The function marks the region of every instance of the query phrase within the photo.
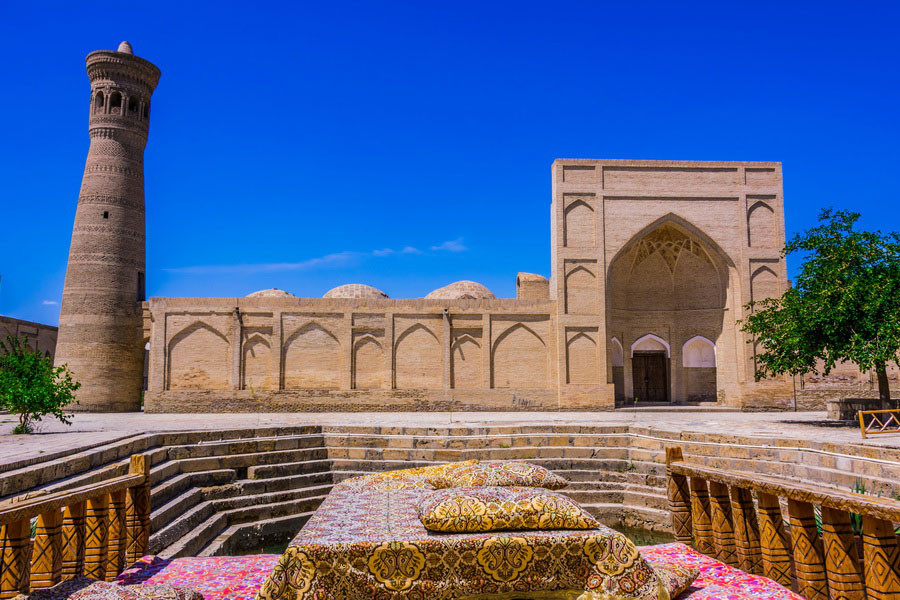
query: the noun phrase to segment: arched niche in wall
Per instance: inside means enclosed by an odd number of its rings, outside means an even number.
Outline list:
[[[595,224],[595,211],[585,200],[579,199],[572,202],[565,208],[564,217],[564,246],[569,247],[592,247],[597,246]]]
[[[481,331],[473,332],[456,332],[451,349],[451,387],[455,389],[477,389],[483,386]]]
[[[624,367],[624,350],[622,345],[618,338],[612,337],[610,343],[610,362],[612,367]]]
[[[670,356],[670,344],[659,336],[651,333],[642,336],[633,342],[631,346],[632,357],[635,352],[647,352],[660,351],[665,352],[667,358]]]
[[[443,371],[443,353],[440,342],[435,334],[423,324],[419,323],[410,327],[398,337],[394,353],[395,385],[396,389],[413,389],[417,388],[432,389],[438,389],[442,387]]]
[[[782,287],[778,277],[774,271],[768,266],[762,266],[755,270],[751,276],[751,299],[754,301],[760,301],[769,298],[775,298],[780,296],[782,292]]]
[[[225,390],[231,388],[231,359],[230,344],[226,336],[211,326],[198,320],[182,330],[170,340],[168,352],[168,371],[167,376],[168,390]]]
[[[277,380],[272,372],[271,345],[267,335],[257,332],[245,333],[245,339],[243,344],[241,372],[242,378],[242,388],[246,390],[254,390],[272,389]]]
[[[715,401],[717,396],[717,382],[716,351],[714,343],[710,340],[702,336],[694,336],[685,343],[682,348],[682,360],[684,376],[685,395],[688,402],[709,401]]]
[[[522,323],[518,323],[510,327],[499,336],[493,346],[492,359],[492,388],[546,388],[548,383],[548,360],[546,344],[534,330]]]
[[[340,386],[341,359],[339,341],[332,333],[317,323],[311,321],[298,329],[286,340],[283,351],[284,389],[316,388],[334,389]]]
[[[149,375],[151,355],[150,352],[150,339],[145,337],[142,342],[142,349],[143,363],[142,374],[143,372],[142,381],[142,390],[147,391],[149,388]]]
[[[384,387],[384,350],[382,344],[372,335],[367,334],[360,337],[355,341],[353,349],[353,389],[379,389]]]
[[[703,368],[716,367],[716,353],[715,344],[708,339],[702,336],[695,336],[688,340],[683,346],[682,352],[683,366],[693,368]]]
[[[774,211],[765,201],[758,201],[752,205],[748,211],[748,242],[751,247],[769,248],[777,246],[776,237],[776,224]]]
[[[596,314],[599,310],[597,277],[595,273],[596,261],[566,261],[565,297],[567,314]]]
[[[624,384],[624,364],[625,356],[624,349],[620,341],[617,337],[612,337],[609,346],[610,357],[609,357],[612,375],[612,382],[614,386],[614,396],[616,404],[624,402],[625,395]]]
[[[574,334],[570,333],[566,348],[566,367],[567,383],[572,384],[600,383],[600,379],[598,355],[596,339],[596,332],[581,331]]]

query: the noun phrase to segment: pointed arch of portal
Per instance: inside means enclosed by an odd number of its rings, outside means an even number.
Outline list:
[[[622,377],[616,389],[617,401],[628,403],[638,400],[685,402],[689,395],[697,396],[688,381],[682,358],[684,344],[699,335],[717,340],[726,329],[734,339],[740,306],[729,306],[741,297],[738,272],[734,261],[718,242],[696,225],[680,215],[669,213],[654,220],[632,236],[614,255],[606,268],[607,331],[614,332],[625,348],[633,349],[652,332],[657,332],[662,352],[626,352],[621,374],[613,369],[612,378]],[[712,380],[706,385],[712,389],[723,386]],[[611,346],[607,360],[613,360]]]

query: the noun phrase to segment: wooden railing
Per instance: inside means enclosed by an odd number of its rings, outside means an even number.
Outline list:
[[[696,550],[747,572],[766,576],[811,600],[897,600],[900,596],[900,547],[893,523],[900,521],[900,501],[840,491],[762,475],[708,468],[685,463],[681,447],[669,447],[666,451],[668,478],[668,495],[674,532],[677,540],[694,546]],[[862,524],[862,561],[851,523],[851,515],[860,515]],[[787,524],[782,514],[782,499],[787,503]],[[821,533],[817,515],[817,506],[820,511]]]
[[[892,433],[900,433],[900,409],[858,411],[858,416],[862,438],[864,439],[869,435]]]
[[[131,456],[129,474],[95,484],[66,491],[0,503],[0,600],[36,589],[50,587],[63,580],[81,576],[110,581],[146,553],[150,530],[150,509],[149,458],[145,455]],[[37,522],[33,541],[31,535],[31,523],[36,516]]]

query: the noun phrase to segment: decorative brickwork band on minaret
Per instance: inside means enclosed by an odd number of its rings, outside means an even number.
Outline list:
[[[88,55],[86,62],[91,85],[89,130],[91,142],[77,208],[61,308],[56,363],[68,365],[82,385],[76,396],[79,402],[72,410],[91,411],[122,411],[139,410],[143,371],[141,303],[145,298],[145,224],[143,154],[148,137],[151,96],[160,76],[160,70],[147,60],[134,56],[130,43],[122,42],[117,51],[95,51]]]

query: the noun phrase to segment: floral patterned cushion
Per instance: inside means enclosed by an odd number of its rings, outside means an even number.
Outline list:
[[[700,571],[697,567],[686,565],[657,562],[650,560],[648,562],[654,570],[659,578],[662,584],[667,590],[669,594],[669,598],[674,599],[690,587],[699,575]]]
[[[477,486],[510,486],[537,487],[555,490],[561,489],[569,485],[567,480],[540,466],[525,462],[503,461],[487,461],[461,467],[436,474],[429,479],[429,483],[436,489]]]
[[[598,527],[598,522],[575,502],[560,493],[529,487],[508,487],[469,487],[438,490],[422,498],[417,505],[418,517],[427,530],[441,532],[469,533],[506,530],[594,529]]]
[[[462,462],[449,463],[363,475],[345,480],[342,484],[346,486],[358,489],[373,490],[435,489],[430,482],[432,478],[444,476],[458,469],[478,464],[476,459]]]
[[[50,588],[34,591],[27,595],[18,596],[17,599],[40,600],[203,600],[203,595],[191,588],[165,585],[123,585],[98,581],[84,577],[65,581]]]

